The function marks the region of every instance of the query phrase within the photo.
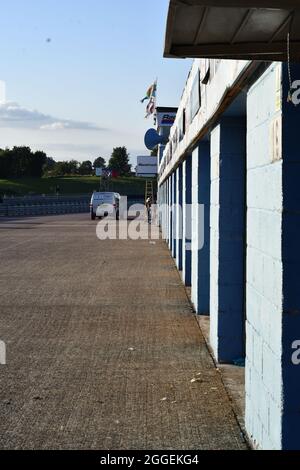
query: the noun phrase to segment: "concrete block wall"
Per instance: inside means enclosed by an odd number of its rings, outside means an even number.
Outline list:
[[[191,299],[197,313],[198,305],[198,275],[199,271],[198,260],[198,250],[199,222],[199,207],[198,209],[199,201],[199,166],[200,168],[199,159],[199,147],[196,147],[192,154],[192,181],[191,185],[192,201],[192,241],[191,264]]]
[[[166,183],[163,183],[163,185],[157,187],[160,195],[160,203],[159,201],[160,206],[159,208],[161,223],[162,236],[165,241],[166,239],[166,212],[165,208],[166,204]]]
[[[210,138],[207,141],[202,143],[200,149],[200,162],[199,185],[199,196],[200,204],[203,205],[204,210],[203,219],[203,233],[202,235],[204,243],[201,249],[198,253],[199,277],[198,284],[199,284],[198,291],[198,304],[197,313],[201,315],[208,315],[210,311],[210,208],[211,186],[210,180],[211,174],[210,145]]]
[[[209,314],[210,269],[210,174],[210,145],[209,141],[202,141],[194,151],[192,155],[192,266],[191,281],[192,285],[191,294],[193,304],[198,314]]]
[[[282,111],[281,106],[281,64],[273,64],[249,90],[247,120],[248,133],[247,138],[247,204],[248,208],[247,225],[247,322],[246,330],[247,342],[246,373],[246,425],[248,433],[256,446],[263,449],[282,449],[282,361],[282,314],[283,292],[282,233],[283,190],[282,180],[283,166],[280,147],[279,156],[276,154],[274,128],[277,119],[281,122]],[[281,123],[277,138],[280,146]]]
[[[191,207],[192,195],[191,189],[192,177],[192,159],[190,154],[183,163],[182,166],[183,170],[182,171],[183,176],[182,181],[183,189],[182,193],[183,209],[183,232],[182,255],[182,279],[186,286],[191,286],[191,219],[191,214],[189,208]]]
[[[220,144],[220,125],[213,130],[211,134],[211,198],[210,221],[210,312],[211,316],[210,321],[210,342],[213,350],[216,354],[218,350],[218,285],[219,255],[219,188],[220,166],[219,150]]]
[[[170,232],[170,208],[171,194],[170,179],[169,177],[166,181],[166,205],[166,229],[167,235],[166,240],[169,246],[170,237],[171,233]]]
[[[177,204],[177,171],[174,171],[171,176],[172,186],[172,204],[171,208],[172,214],[172,233],[171,250],[173,258],[176,259],[177,255],[177,212],[176,208]]]
[[[300,381],[299,346],[295,348],[294,343],[300,344],[300,257],[298,244],[300,228],[300,199],[299,192],[300,170],[299,139],[298,140],[300,109],[287,101],[289,86],[287,65],[272,64],[265,73],[248,92],[248,233],[247,298],[246,425],[250,436],[260,449],[273,449],[300,450],[300,435],[299,431],[300,419],[299,409]],[[293,65],[291,75],[296,78],[300,76],[300,65]]]
[[[170,251],[172,251],[173,241],[173,214],[172,210],[173,202],[173,196],[174,192],[173,187],[173,179],[172,175],[168,177],[169,189],[169,197],[168,201],[169,211],[168,226],[169,230],[168,243]]]
[[[183,214],[182,207],[183,196],[182,191],[182,164],[180,164],[176,171],[176,192],[177,196],[176,217],[176,254],[177,252],[176,260],[176,264],[179,271],[182,271],[182,238],[183,232],[182,228],[183,222],[182,218]]]
[[[210,339],[216,358],[219,362],[232,362],[243,357],[245,353],[245,304],[244,300],[245,288],[245,212],[246,124],[242,118],[236,118],[224,117],[216,128],[211,132],[211,204],[210,225],[211,229],[210,244],[210,307],[211,322],[210,327]]]
[[[165,187],[165,200],[164,217],[165,235],[165,240],[168,241],[169,233],[169,229],[168,224],[169,220],[168,205],[168,200],[169,194],[168,181],[167,181],[164,183]]]
[[[287,66],[273,62],[250,88],[247,95],[247,124],[240,118],[223,117],[211,133],[210,156],[210,218],[204,225],[210,233],[210,287],[211,343],[216,359],[222,362],[230,362],[243,356],[246,348],[246,429],[254,445],[260,449],[300,449],[299,417],[300,377],[300,251],[298,245],[300,229],[300,155],[298,141],[300,109],[287,101],[289,87]],[[201,188],[206,187],[201,179],[205,174],[200,146],[184,162],[174,177],[169,177],[165,185],[165,198],[170,208],[177,194],[177,202],[183,201],[183,240],[181,246],[178,241],[177,223],[175,230],[177,265],[182,265],[182,277],[187,286],[192,285],[192,297],[197,310],[202,313],[201,300],[205,298],[201,288],[208,283],[202,282],[204,248],[195,257],[190,248],[191,236],[194,246],[199,235],[198,213],[189,214],[188,205],[202,201]],[[164,226],[168,239],[172,240],[172,221],[169,208],[166,209]],[[292,77],[300,78],[300,65],[292,66]]]
[[[165,239],[168,244],[169,236],[169,182],[168,180],[164,183],[165,187],[165,211],[164,209],[165,215],[165,223],[164,221],[165,229]]]
[[[161,229],[162,231],[162,202],[163,198],[162,196],[163,192],[162,190],[162,186],[158,186],[157,193],[157,197],[158,215],[158,222]],[[162,239],[163,237],[163,231],[162,233]]]
[[[167,195],[166,190],[167,192],[167,187],[166,182],[159,186],[158,190],[158,194],[159,214],[159,222],[161,229],[162,233],[162,237],[165,241],[167,237],[166,224],[166,217],[167,217],[166,213]]]

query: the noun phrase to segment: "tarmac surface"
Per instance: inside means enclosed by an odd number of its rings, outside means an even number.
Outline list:
[[[213,362],[177,271],[166,245],[162,240],[98,240],[96,236],[96,222],[91,222],[87,214],[8,220],[0,220],[0,339],[7,344],[7,366],[0,365],[0,449],[7,449],[195,450],[214,449],[247,449],[219,372]]]

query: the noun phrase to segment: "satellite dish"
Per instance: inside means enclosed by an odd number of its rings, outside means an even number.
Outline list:
[[[153,129],[150,129],[146,132],[144,140],[146,146],[148,150],[152,150],[159,144],[163,144],[165,143],[165,139],[162,135],[161,137],[156,130],[152,128]]]

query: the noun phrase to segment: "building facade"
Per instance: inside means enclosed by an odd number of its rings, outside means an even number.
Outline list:
[[[136,175],[138,177],[143,177],[154,178],[156,177],[158,173],[158,169],[157,158],[156,156],[138,156],[137,158]]]
[[[300,407],[300,270],[298,241],[300,228],[300,155],[297,139],[297,128],[300,121],[300,110],[296,86],[291,100],[290,74],[296,80],[300,80],[300,65],[292,65],[289,73],[287,63],[211,59],[196,59],[189,75],[170,136],[159,164],[158,198],[162,233],[168,244],[185,284],[191,287],[191,298],[197,314],[210,316],[210,341],[216,360],[222,364],[245,360],[246,430],[254,446],[261,449],[300,449]]]

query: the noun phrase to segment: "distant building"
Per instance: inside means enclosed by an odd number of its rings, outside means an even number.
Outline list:
[[[166,143],[162,144],[159,144],[158,149],[158,154],[159,166],[162,160],[164,151],[170,135],[170,131],[175,121],[177,113],[178,108],[172,107],[157,107],[156,110],[157,127],[157,131],[160,136],[164,138]]]
[[[146,177],[153,178],[157,176],[158,170],[158,166],[157,157],[155,156],[138,156],[137,158],[136,175],[138,177]]]

